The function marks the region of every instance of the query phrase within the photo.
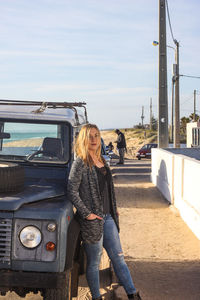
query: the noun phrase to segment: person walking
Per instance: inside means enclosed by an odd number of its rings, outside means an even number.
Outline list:
[[[141,298],[134,285],[122,251],[119,235],[119,219],[117,210],[114,186],[110,169],[101,155],[101,141],[100,132],[97,126],[93,124],[88,124],[83,126],[77,138],[75,145],[76,159],[72,165],[69,177],[68,186],[68,192],[69,198],[77,210],[76,215],[80,226],[81,236],[87,259],[86,276],[89,287],[92,295],[92,299],[103,299],[100,294],[99,271],[99,266],[103,246],[113,264],[114,270],[120,282],[123,286],[127,294],[128,299],[141,299]]]
[[[118,129],[116,129],[115,132],[118,136],[117,140],[114,142],[117,143],[117,148],[119,152],[119,162],[116,164],[124,164],[124,160],[125,150],[127,153],[126,142],[125,137],[123,133]]]

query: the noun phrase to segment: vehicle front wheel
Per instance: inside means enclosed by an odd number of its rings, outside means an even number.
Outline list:
[[[141,157],[138,157],[138,160],[141,160]]]
[[[66,285],[60,288],[56,289],[54,289],[48,288],[43,291],[43,299],[46,300],[72,300],[72,274],[71,270],[68,270],[66,273]]]

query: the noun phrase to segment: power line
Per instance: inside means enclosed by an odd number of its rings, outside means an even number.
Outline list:
[[[183,75],[179,74],[179,76],[193,78],[200,79],[200,76],[196,76],[188,75]]]
[[[168,4],[168,0],[164,0],[166,1],[167,12],[169,25],[172,38],[174,43],[176,44],[177,43],[176,39],[175,39],[173,34],[171,22],[170,17],[169,9]]]

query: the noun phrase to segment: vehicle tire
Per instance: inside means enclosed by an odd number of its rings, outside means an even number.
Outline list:
[[[48,288],[43,291],[43,300],[72,300],[72,284],[71,286],[72,280],[72,274],[71,270],[68,270],[66,273],[66,280],[67,284],[60,288],[56,289],[54,289]]]
[[[6,163],[2,162],[0,164],[0,192],[8,192],[17,191],[21,189],[24,185],[24,168],[18,164],[5,162]]]
[[[78,293],[78,289],[79,277],[80,266],[78,262],[74,262],[74,265],[72,271],[71,289],[72,297],[77,297]]]
[[[79,259],[80,269],[79,274],[82,275],[86,273],[86,270],[87,260],[85,252],[83,248],[83,245],[82,245],[80,250],[80,254]]]
[[[138,157],[138,160],[141,160],[141,157]]]

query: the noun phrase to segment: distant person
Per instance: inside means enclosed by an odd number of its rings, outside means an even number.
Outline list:
[[[108,150],[111,151],[113,151],[114,147],[112,143],[113,142],[109,142],[108,146]]]
[[[117,140],[114,142],[117,143],[117,148],[119,152],[119,162],[116,164],[124,164],[124,158],[125,150],[127,153],[126,142],[125,137],[123,133],[118,129],[116,129],[115,132],[118,136]]]
[[[99,265],[103,246],[106,250],[108,255],[111,260],[118,279],[126,291],[128,299],[141,300],[139,293],[136,290],[132,280],[130,272],[124,258],[121,246],[119,234],[119,221],[112,175],[108,165],[106,163],[101,154],[101,141],[100,132],[97,126],[93,124],[87,124],[82,127],[75,144],[75,149],[77,157],[72,166],[69,177],[68,188],[68,192],[70,200],[76,208],[78,221],[80,225],[81,235],[87,259],[86,276],[93,300],[102,299],[100,294],[99,273]]]

